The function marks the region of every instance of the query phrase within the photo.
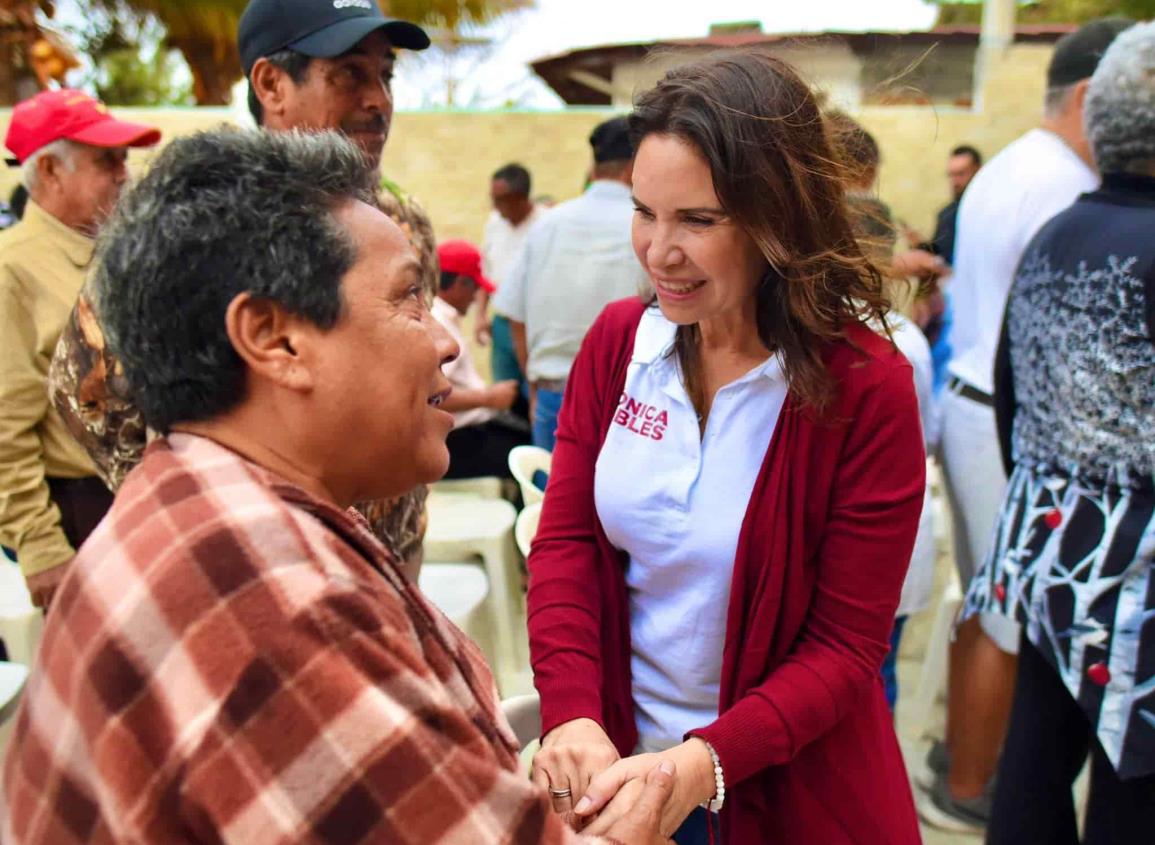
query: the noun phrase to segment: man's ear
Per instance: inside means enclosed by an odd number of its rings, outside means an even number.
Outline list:
[[[1076,85],[1073,94],[1073,105],[1078,109],[1078,113],[1082,114],[1090,83],[1090,78],[1079,81]]]
[[[309,392],[315,387],[313,341],[319,329],[301,318],[287,311],[276,302],[246,292],[236,296],[229,304],[225,316],[226,330],[232,346],[251,374],[286,389],[301,392]]]
[[[292,82],[286,72],[262,57],[255,62],[249,76],[250,85],[255,95],[261,104],[262,110],[266,116],[273,115],[279,116],[284,114],[289,86]]]
[[[38,185],[58,187],[59,173],[69,165],[55,155],[47,154],[41,156],[36,163]]]

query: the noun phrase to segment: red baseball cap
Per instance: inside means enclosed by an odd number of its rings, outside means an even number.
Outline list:
[[[161,132],[153,127],[121,121],[113,118],[104,104],[82,92],[66,89],[44,91],[18,104],[13,110],[4,145],[15,154],[17,164],[23,163],[36,151],[57,140],[65,139],[96,147],[143,147],[155,145],[161,138]]]
[[[472,279],[483,289],[490,293],[496,292],[496,285],[482,274],[482,257],[480,251],[472,244],[464,240],[450,240],[441,243],[438,247],[438,256],[442,271],[463,275]]]

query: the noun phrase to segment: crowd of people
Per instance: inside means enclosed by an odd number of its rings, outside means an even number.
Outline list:
[[[46,91],[14,108],[5,144],[21,166],[25,203],[0,240],[0,531],[47,623],[0,775],[0,841],[14,843],[600,843],[914,845],[924,822],[1003,843],[1137,844],[1155,831],[1155,250],[1155,24],[1105,18],[1063,37],[1050,60],[1043,122],[990,159],[961,143],[946,162],[952,198],[925,239],[878,198],[880,143],[853,117],[828,107],[786,62],[749,50],[684,63],[591,133],[587,188],[560,205],[533,198],[531,172],[514,162],[494,171],[482,244],[438,239],[422,207],[379,170],[391,125],[395,51],[427,48],[428,34],[370,4],[250,0],[237,33],[256,130],[220,129],[170,141],[135,185],[127,187],[126,151],[162,140],[79,91]],[[527,563],[530,660],[540,700],[541,744],[527,777],[484,656],[417,588],[429,485],[442,478],[509,477],[509,451],[530,442],[553,453],[540,523]],[[895,734],[896,656],[907,618],[931,604],[936,553],[928,457],[942,469],[964,605],[950,650],[946,733],[910,778]],[[1071,787],[1088,760],[1091,791],[1081,814]]]

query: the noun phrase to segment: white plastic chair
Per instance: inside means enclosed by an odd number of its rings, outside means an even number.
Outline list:
[[[449,494],[467,494],[485,498],[495,499],[502,498],[503,490],[502,479],[494,476],[476,478],[443,480],[430,485],[432,495]]]
[[[502,711],[520,745],[524,748],[539,737],[541,732],[541,720],[540,697],[536,692],[504,699],[501,703]]]
[[[547,450],[534,446],[517,446],[509,452],[509,467],[520,488],[523,502],[526,506],[543,500],[545,493],[533,483],[534,473],[540,470],[548,474],[551,468],[552,454]]]
[[[516,513],[512,505],[503,500],[492,500],[456,495],[430,497],[428,505],[429,523],[424,545],[426,565],[440,561],[458,562],[480,556],[489,580],[489,600],[494,636],[494,654],[493,667],[501,687],[507,694],[530,689],[524,596],[513,535]]]
[[[8,721],[16,712],[21,695],[29,674],[27,666],[17,663],[0,661],[0,726]]]
[[[914,736],[921,736],[932,729],[931,719],[940,696],[945,692],[948,672],[948,659],[952,628],[962,603],[963,597],[955,569],[953,565],[949,567],[948,582],[939,601],[927,644],[919,679],[910,710]]]
[[[543,505],[543,502],[537,502],[525,507],[518,516],[515,528],[515,536],[518,547],[523,557],[528,558],[533,540],[537,532]]]
[[[10,661],[28,666],[32,664],[43,628],[43,614],[33,604],[22,573],[16,564],[6,559],[0,559],[0,638],[4,643]]]
[[[486,574],[478,565],[471,563],[441,563],[431,562],[423,565],[418,578],[419,587],[424,595],[469,637],[477,643],[491,663],[496,656],[493,651],[492,633],[487,604],[489,584]]]

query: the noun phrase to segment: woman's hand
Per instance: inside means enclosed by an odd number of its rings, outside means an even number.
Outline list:
[[[582,798],[574,806],[575,815],[582,821],[596,815],[585,832],[596,835],[603,834],[628,812],[638,799],[647,776],[657,765],[666,760],[673,761],[677,772],[672,795],[663,808],[661,831],[666,836],[672,835],[695,808],[714,797],[716,786],[713,761],[705,741],[694,737],[662,754],[641,754],[621,760],[594,778]]]
[[[533,759],[532,780],[543,789],[563,790],[569,788],[571,796],[563,798],[553,797],[554,810],[564,815],[572,813],[573,806],[581,801],[591,781],[619,760],[620,756],[602,727],[592,719],[580,718],[562,724],[552,729],[542,740],[541,749]],[[660,762],[655,760],[649,768],[653,768]]]

